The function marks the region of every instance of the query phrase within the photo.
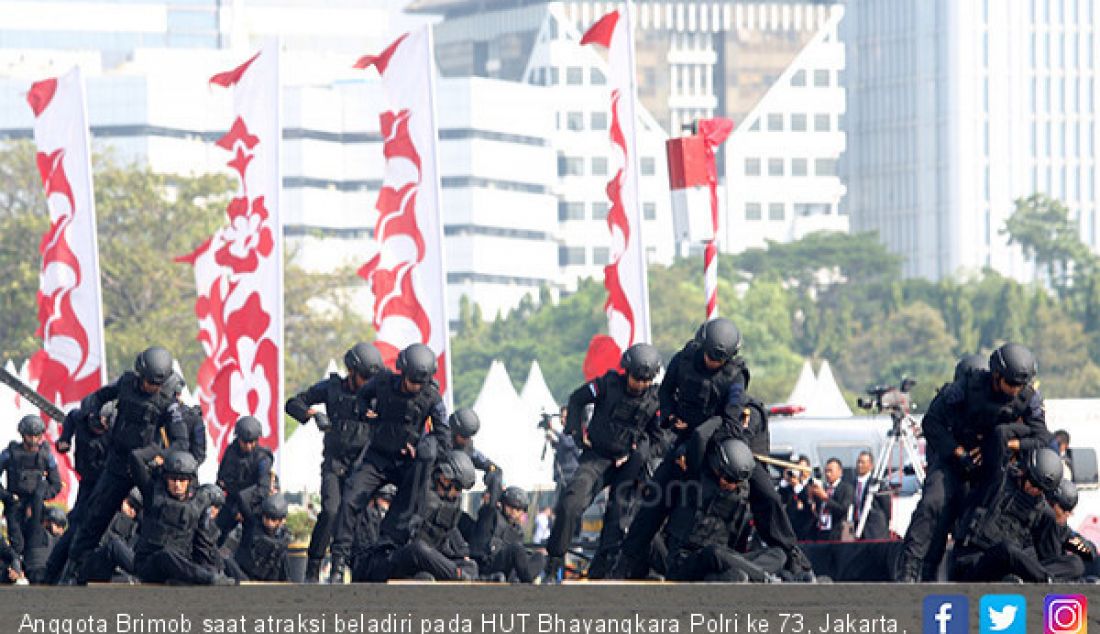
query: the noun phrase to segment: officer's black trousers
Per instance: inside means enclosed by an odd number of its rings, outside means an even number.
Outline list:
[[[356,527],[370,500],[377,490],[387,483],[398,484],[403,482],[408,471],[413,468],[414,460],[396,460],[368,451],[364,458],[346,480],[342,489],[340,508],[334,524],[331,548],[333,561],[344,564],[348,561]]]
[[[24,528],[28,521],[28,510],[33,501],[25,501],[21,499],[18,503],[11,502],[5,503],[4,513],[8,534],[8,541],[12,548],[18,554],[23,555],[25,546],[24,532]]]
[[[781,548],[772,548],[743,555],[723,545],[712,544],[692,553],[679,552],[671,557],[669,578],[678,581],[746,581],[761,582],[765,580],[768,574],[781,570],[787,560]]]
[[[1081,580],[1085,575],[1085,563],[1079,556],[1072,554],[1063,554],[1041,562],[1046,571],[1055,581],[1064,582],[1076,582]]]
[[[96,547],[109,524],[134,485],[132,478],[128,475],[119,474],[111,470],[105,470],[101,475],[89,500],[87,512],[73,539],[68,557],[77,565],[82,564],[84,557]]]
[[[955,469],[935,460],[929,467],[918,505],[912,515],[902,548],[904,559],[912,566],[924,564],[925,571],[937,569],[945,551],[947,535],[959,514],[965,495],[965,484]]]
[[[321,511],[318,515],[311,536],[307,557],[311,560],[319,560],[323,558],[332,538],[333,525],[338,514],[341,502],[341,492],[347,474],[344,470],[344,478],[338,474],[337,469],[345,470],[349,467],[334,465],[333,461],[326,458],[322,465],[321,478]]]
[[[110,582],[116,573],[116,568],[133,575],[135,571],[134,553],[131,547],[116,535],[112,535],[104,545],[96,549],[86,560],[80,579],[81,583],[92,582]]]
[[[623,522],[633,500],[640,471],[641,460],[633,456],[620,467],[615,467],[614,461],[587,450],[581,455],[579,467],[556,505],[554,522],[546,546],[549,558],[560,558],[564,556],[585,510],[604,487],[610,487],[600,539],[599,552],[609,552],[617,550],[622,543],[624,529]]]
[[[199,585],[213,585],[215,573],[209,569],[196,564],[187,557],[177,552],[169,550],[159,550],[136,561],[136,571],[141,581],[149,583],[159,583],[172,582]]]
[[[457,562],[450,559],[420,539],[416,539],[411,542],[390,552],[388,556],[380,553],[373,556],[367,566],[366,581],[375,582],[383,582],[389,579],[408,579],[424,573],[439,581],[472,580],[477,579],[477,565],[472,561],[464,560]]]
[[[998,582],[1008,575],[1017,575],[1026,582],[1042,582],[1047,580],[1048,572],[1034,554],[1016,546],[1010,545],[1002,542],[984,551],[964,550],[956,554],[951,580],[958,581]]]
[[[485,561],[479,563],[479,571],[482,576],[496,573],[503,573],[507,579],[514,579],[524,583],[531,583],[543,568],[545,564],[545,557],[540,553],[534,553],[525,548],[521,542],[511,542],[503,545]]]

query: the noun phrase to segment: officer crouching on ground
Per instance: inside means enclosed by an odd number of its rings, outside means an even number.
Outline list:
[[[0,473],[5,474],[6,487],[0,487],[0,499],[4,504],[9,544],[19,556],[24,554],[24,531],[30,532],[38,518],[42,517],[44,502],[56,496],[62,488],[56,461],[43,439],[46,427],[42,419],[36,415],[26,415],[19,422],[17,427],[22,441],[13,441],[0,454]]]
[[[1078,493],[1076,485],[1070,480],[1063,478],[1057,489],[1047,495],[1047,499],[1053,511],[1053,516],[1044,516],[1044,520],[1038,530],[1038,538],[1037,553],[1041,563],[1055,581],[1062,582],[1079,582],[1085,577],[1086,564],[1095,560],[1097,551],[1095,545],[1068,526],[1068,521],[1078,502]]]
[[[40,514],[32,515],[32,521],[28,525],[23,565],[28,581],[32,584],[42,584],[47,583],[46,574],[48,557],[60,538],[66,531],[68,521],[65,512],[60,508],[55,506],[43,507]]]
[[[468,538],[471,556],[477,563],[482,579],[497,581],[515,580],[524,583],[532,583],[544,565],[543,555],[529,551],[524,546],[524,521],[529,505],[528,494],[521,487],[511,486],[503,491],[495,505],[486,504],[479,509],[477,522]]]
[[[130,580],[135,574],[134,554],[133,549],[137,541],[143,502],[143,497],[139,488],[134,487],[121,504],[119,511],[115,514],[103,535],[98,548],[91,553],[87,559],[78,579],[79,583],[84,584],[88,582],[107,582],[118,579],[123,580]]]
[[[288,512],[288,503],[282,494],[275,494],[266,498],[261,505],[261,517],[250,516],[245,518],[242,540],[236,551],[234,558],[225,562],[229,574],[239,581],[255,581],[284,582],[289,581],[289,563],[288,552],[291,536],[285,525]]]
[[[253,416],[244,416],[239,418],[234,427],[235,440],[227,447],[222,457],[217,474],[217,484],[225,491],[226,505],[218,515],[217,522],[223,544],[230,533],[243,518],[244,509],[239,507],[239,497],[242,491],[252,486],[269,487],[272,476],[273,454],[268,448],[258,445],[263,433],[262,423]]]
[[[1039,548],[1039,528],[1043,522],[1053,521],[1053,513],[1044,496],[1056,490],[1062,479],[1062,463],[1055,451],[1045,447],[1028,453],[1020,466],[1012,466],[1006,471],[1000,486],[989,490],[989,494],[981,504],[970,508],[960,520],[955,550],[955,561],[951,576],[954,581],[1013,581],[1044,582],[1050,580],[1050,573],[1041,563],[1032,548]]]

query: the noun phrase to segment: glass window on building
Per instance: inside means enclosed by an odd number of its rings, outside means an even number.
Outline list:
[[[561,246],[559,249],[559,266],[581,266],[585,264],[585,251],[584,247],[571,247]]]
[[[829,114],[814,114],[814,131],[830,131],[831,127],[831,118]]]
[[[797,132],[806,131],[807,127],[807,115],[801,113],[791,114],[791,130]]]
[[[762,219],[762,205],[759,203],[750,203],[745,203],[745,219],[748,221],[758,221]]]
[[[746,158],[744,165],[744,176],[761,176],[761,159],[757,158]]]
[[[570,157],[563,155],[559,155],[558,160],[558,172],[559,176],[566,176],[573,175],[578,176],[583,175],[584,171],[583,166],[584,160],[580,157]]]
[[[815,160],[815,175],[820,176],[836,176],[837,172],[837,163],[836,159],[828,158],[819,158]]]
[[[590,85],[606,85],[607,82],[606,77],[600,69],[593,67],[589,68]]]
[[[655,175],[655,159],[652,157],[642,157],[640,160],[640,171],[642,176],[651,176]]]
[[[759,131],[760,129],[760,122],[759,118],[758,118],[753,121],[753,122],[749,128],[749,131]]]
[[[785,218],[785,203],[769,203],[769,221],[783,221]]]
[[[770,131],[783,131],[783,115],[778,113],[767,114],[767,120],[768,124],[767,129]]]
[[[580,202],[559,201],[558,206],[558,217],[560,222],[580,220],[584,220],[584,214],[585,208],[584,203]]]
[[[649,221],[656,220],[657,214],[656,203],[650,202],[644,202],[643,205],[643,219]]]
[[[594,247],[592,251],[592,263],[595,265],[606,265],[609,261],[609,247]]]
[[[784,176],[784,159],[780,158],[768,158],[768,176]]]
[[[591,216],[593,220],[606,220],[609,210],[609,203],[602,201],[596,201],[591,204]]]
[[[584,128],[584,117],[582,112],[568,112],[566,117],[567,125],[567,129],[571,131],[582,131]]]
[[[826,69],[816,69],[814,72],[814,87],[826,87],[830,85],[830,71]]]
[[[608,172],[608,161],[606,157],[592,157],[591,162],[591,174],[597,176],[605,176]]]
[[[566,85],[582,85],[583,83],[584,72],[582,67],[566,67]]]
[[[791,175],[797,177],[804,177],[808,175],[808,160],[804,158],[793,158],[791,161]]]
[[[608,128],[607,112],[592,112],[590,116],[590,128],[593,130],[607,130]]]
[[[792,74],[790,82],[791,86],[800,87],[806,86],[806,70],[801,69]]]
[[[559,79],[560,79],[559,70],[557,67],[550,67],[546,70],[548,71],[547,81],[546,85],[550,85],[551,86],[560,84]]]

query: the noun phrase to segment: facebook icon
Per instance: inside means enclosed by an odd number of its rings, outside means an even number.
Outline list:
[[[923,634],[968,634],[968,598],[963,595],[929,595],[924,598],[923,605]]]

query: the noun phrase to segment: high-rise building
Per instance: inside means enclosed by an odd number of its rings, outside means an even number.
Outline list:
[[[1001,231],[1017,199],[1040,191],[1063,201],[1079,223],[1083,240],[1095,249],[1099,238],[1096,225],[1097,201],[1096,121],[1097,31],[1100,26],[1100,1],[1090,0],[848,0],[840,33],[849,53],[845,82],[848,92],[847,129],[849,144],[840,168],[848,189],[846,204],[854,231],[875,230],[888,248],[904,257],[905,274],[934,279],[988,267],[1021,280],[1032,279],[1033,271]]]

